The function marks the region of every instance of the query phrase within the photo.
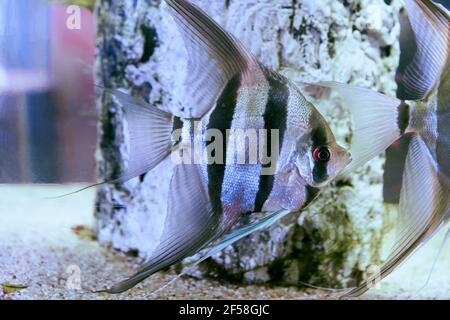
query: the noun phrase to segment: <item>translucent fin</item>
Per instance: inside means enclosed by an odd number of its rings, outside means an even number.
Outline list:
[[[436,266],[437,261],[438,261],[444,247],[446,243],[450,237],[450,226],[446,233],[438,250],[432,264],[426,280],[424,284],[419,290],[420,291],[424,289],[428,284],[431,278],[433,272]]]
[[[442,77],[437,97],[438,101],[437,119],[438,135],[436,145],[437,160],[439,165],[440,172],[450,181],[450,68],[447,68],[446,74]]]
[[[122,170],[117,177],[110,177],[108,180],[93,184],[83,188],[67,194],[46,198],[49,199],[56,199],[72,195],[91,188],[107,183],[122,183],[139,176],[150,171],[169,155],[172,150],[172,145],[171,137],[173,126],[172,115],[146,103],[143,99],[137,98],[118,90],[105,88],[99,85],[96,85],[103,93],[111,96],[117,100],[122,108],[124,117],[125,150],[124,154],[125,158],[125,162]]]
[[[304,84],[301,86],[309,92],[319,92],[327,89],[331,89],[337,92],[341,97],[345,106],[349,108],[354,121],[353,136],[350,152],[353,160],[339,175],[344,176],[350,173],[383,152],[395,141],[400,138],[401,134],[397,121],[398,117],[398,107],[402,101],[374,91],[350,85],[333,82],[321,82],[314,84]]]
[[[406,69],[402,83],[405,88],[408,100],[421,100],[427,98],[433,91],[438,83],[444,70],[448,67],[448,60],[450,48],[450,43],[449,12],[441,5],[429,0],[405,0],[406,5],[411,26],[414,32],[417,50],[413,59]]]
[[[239,73],[243,74],[245,79],[253,76],[251,70],[258,66],[255,58],[249,53],[244,48],[234,37],[223,29],[201,9],[185,0],[166,0],[172,15],[177,24],[185,42],[189,57],[188,69],[186,81],[185,108],[175,115],[186,118],[200,118],[211,109],[215,101],[226,85],[229,80]]]
[[[53,197],[48,197],[45,199],[57,199],[69,196],[106,183],[122,183],[148,172],[154,168],[172,152],[173,145],[171,137],[173,126],[173,118],[171,114],[163,111],[147,103],[142,99],[134,97],[126,93],[117,90],[105,88],[99,85],[95,85],[103,92],[117,99],[123,110],[124,120],[125,150],[125,162],[121,171],[118,176],[111,177],[107,180],[96,183],[69,193]]]
[[[113,286],[113,287],[104,291],[108,293],[121,293],[131,288],[151,275],[196,253],[203,247],[216,239],[221,233],[220,220],[220,216],[212,211],[204,184],[201,169],[196,165],[190,165],[182,164],[175,167],[173,176],[170,187],[169,196],[168,211],[161,241],[155,250],[148,262],[130,278]]]
[[[271,213],[268,213],[265,217],[251,224],[237,229],[232,231],[225,236],[220,242],[209,248],[205,254],[197,263],[199,263],[214,255],[230,245],[251,234],[257,231],[265,229],[269,227],[278,221],[285,216],[291,212],[287,210],[282,210]]]
[[[172,115],[153,106],[140,99],[116,90],[110,89],[104,89],[105,93],[109,94],[118,100],[123,109],[124,119],[126,146],[126,162],[125,167],[119,178],[114,181],[123,182],[147,172],[151,170],[170,154],[172,146],[171,136],[172,130]]]
[[[448,66],[441,77],[440,85],[438,91],[438,114],[447,117],[447,119],[450,119],[450,69]]]
[[[370,289],[370,284],[379,279],[383,279],[393,271],[411,254],[421,245],[432,236],[433,236],[440,226],[447,220],[450,207],[450,200],[448,196],[450,192],[450,185],[441,179],[437,172],[437,166],[424,142],[419,136],[415,136],[410,143],[403,180],[400,201],[397,238],[391,253],[386,261],[381,267],[379,273],[370,278],[360,286],[350,291],[346,296],[358,296]]]
[[[261,230],[265,229],[269,227],[278,221],[285,216],[291,212],[284,210],[275,212],[269,214],[263,218],[251,224],[237,229],[230,232],[223,237],[223,239],[209,248],[206,248],[204,253],[200,257],[199,259],[194,262],[189,266],[182,272],[169,282],[160,288],[153,292],[154,293],[162,290],[167,287],[173,283],[181,277],[187,274],[189,270],[197,266],[197,265],[221,251],[230,245],[255,232]]]

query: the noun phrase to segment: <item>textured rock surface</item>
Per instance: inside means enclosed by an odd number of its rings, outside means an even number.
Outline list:
[[[91,239],[76,235],[73,228],[82,226],[89,229],[92,225],[92,212],[95,190],[91,189],[70,197],[54,200],[45,199],[50,195],[61,195],[79,188],[83,185],[54,186],[46,185],[2,185],[0,187],[0,260],[0,300],[21,299],[43,300],[50,299],[76,300],[109,299],[115,300],[132,299],[140,300],[159,299],[234,299],[238,300],[291,299],[337,299],[341,294],[321,290],[271,286],[245,286],[219,282],[208,279],[197,280],[188,278],[180,279],[163,290],[156,291],[174,278],[174,273],[161,272],[123,294],[115,295],[92,292],[113,284],[138,267],[141,261],[128,255],[103,248]],[[444,227],[439,234],[426,244],[392,275],[382,282],[379,290],[372,290],[361,299],[450,299],[450,285],[448,279],[448,271],[450,267],[450,242],[446,243],[428,286],[421,290],[429,272],[429,261],[433,260],[446,232]],[[27,288],[12,294],[4,294],[1,284],[4,283],[28,286]],[[77,289],[77,283],[81,284],[81,290]]]
[[[394,77],[399,55],[398,35],[399,31],[398,14],[400,7],[400,1],[366,0],[338,0],[217,1],[193,0],[227,29],[238,37],[263,63],[295,80],[309,81],[332,80],[352,83],[395,95]],[[293,214],[269,230],[255,234],[224,251],[191,273],[200,276],[211,275],[241,282],[274,282],[286,284],[298,284],[302,282],[331,286],[351,285],[360,280],[369,265],[379,263],[381,258],[381,240],[388,230],[388,211],[382,204],[382,158],[378,158],[344,181],[338,181],[324,192],[310,208],[301,214]],[[107,86],[128,89],[130,93],[139,94],[156,106],[168,110],[173,106],[182,102],[184,91],[183,83],[186,64],[186,52],[173,22],[159,1],[127,0],[122,1],[102,0],[97,4],[98,30],[97,80]],[[148,256],[158,241],[164,219],[170,172],[170,160],[141,179],[135,179],[125,184],[101,187],[97,195],[96,229],[100,240],[124,251],[135,251],[144,257]],[[103,115],[101,126],[103,132],[98,155],[100,178],[119,170],[124,154],[120,111],[109,101],[98,100]],[[351,143],[350,117],[334,97],[322,97],[316,104],[329,121],[341,144]],[[124,205],[120,209],[113,205]]]

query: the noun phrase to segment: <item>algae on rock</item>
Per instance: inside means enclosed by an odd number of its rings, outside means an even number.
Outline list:
[[[238,38],[267,66],[282,73],[294,81],[308,81],[331,80],[355,84],[394,95],[396,87],[394,79],[399,57],[398,37],[400,29],[398,18],[401,1],[365,0],[317,0],[244,0],[220,1],[192,0]],[[382,175],[383,157],[378,157],[345,180],[333,182],[305,212],[290,215],[268,230],[256,233],[226,249],[190,273],[197,276],[216,276],[233,281],[252,283],[274,283],[294,285],[305,283],[326,286],[339,286],[352,285],[360,281],[368,266],[380,263],[382,238],[387,232],[388,211],[384,209],[382,201]],[[96,7],[97,23],[97,80],[108,87],[124,89],[133,94],[139,95],[156,107],[166,110],[183,103],[186,54],[182,40],[163,3],[156,0],[99,0]],[[100,241],[120,250],[137,252],[141,257],[148,257],[158,242],[165,217],[167,196],[172,166],[167,160],[151,172],[124,184],[106,185],[100,187],[97,196],[97,231]],[[99,97],[98,103],[102,116],[100,125],[102,132],[98,155],[99,178],[106,177],[118,170],[126,157],[119,109],[110,101]],[[335,97],[323,97],[314,102],[327,119],[341,144],[348,145],[352,137],[350,116]]]

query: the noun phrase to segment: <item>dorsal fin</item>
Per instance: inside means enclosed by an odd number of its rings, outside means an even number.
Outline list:
[[[238,73],[242,74],[242,81],[251,83],[254,76],[254,71],[260,69],[257,60],[242,46],[240,42],[222,28],[203,11],[196,6],[185,0],[166,0],[171,14],[176,22],[184,40],[189,56],[184,109],[174,113],[178,116],[186,118],[199,118],[209,111],[228,82]]]
[[[450,45],[449,12],[441,4],[437,4],[430,0],[405,0],[408,13],[409,20],[414,33],[417,48],[414,58],[405,70],[404,78],[400,80],[406,91],[407,100],[421,100],[427,98],[439,83],[441,77],[445,69],[448,68],[448,60],[450,49]]]

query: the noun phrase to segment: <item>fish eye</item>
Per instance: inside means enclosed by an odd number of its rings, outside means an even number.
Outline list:
[[[314,161],[319,162],[327,162],[330,160],[331,156],[331,152],[329,148],[324,146],[319,146],[321,147],[317,147],[313,152],[313,155]]]

